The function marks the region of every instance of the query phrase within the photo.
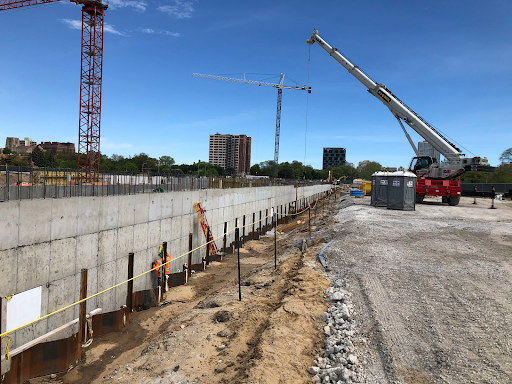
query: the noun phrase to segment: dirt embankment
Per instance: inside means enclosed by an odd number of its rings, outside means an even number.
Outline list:
[[[187,380],[199,383],[303,383],[311,382],[305,370],[313,363],[314,355],[319,352],[322,340],[321,314],[327,309],[322,293],[329,285],[324,275],[303,264],[308,257],[295,247],[285,252],[281,259],[278,269],[274,271],[272,261],[259,265],[243,278],[242,301],[238,301],[238,291],[235,279],[231,279],[219,292],[202,300],[170,324],[156,339],[152,341],[129,363],[119,367],[112,373],[106,376],[102,382],[115,382],[119,381],[169,383]],[[252,248],[244,257],[244,262],[254,266],[265,261],[257,256],[247,256],[255,253]],[[202,284],[199,277],[196,288],[200,293]],[[250,248],[258,242],[247,242],[246,249]],[[268,254],[272,254],[272,247],[264,247]]]

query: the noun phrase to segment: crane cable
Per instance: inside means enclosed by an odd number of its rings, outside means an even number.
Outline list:
[[[309,96],[309,92],[307,92],[306,109],[306,120],[305,131],[304,152],[304,161],[303,166],[305,170],[306,165],[306,161],[307,143],[307,138],[308,118],[308,114]],[[311,45],[309,45],[308,66],[308,77],[307,86],[309,89],[310,77],[310,55]]]

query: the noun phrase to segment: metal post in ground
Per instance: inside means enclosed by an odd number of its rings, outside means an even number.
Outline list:
[[[193,234],[191,233],[189,233],[189,244],[188,263],[188,278],[192,277],[191,276],[192,264],[192,238]]]
[[[491,194],[492,203],[491,207],[488,209],[497,209],[494,206],[494,202],[496,193],[495,192],[495,186],[492,186],[492,192],[491,190],[492,196]]]
[[[255,226],[255,212],[253,213],[252,228],[252,235],[253,233],[252,239],[254,240],[256,239]]]
[[[227,234],[227,222],[224,223],[224,228],[223,245],[223,252],[226,252],[226,248]]]
[[[167,242],[163,242],[162,246],[163,246],[162,268],[161,276],[162,276],[161,282],[162,296],[163,299],[163,293],[167,291],[167,286],[166,282],[167,276],[166,272],[168,265],[166,264],[167,262]]]
[[[206,247],[206,265],[208,266],[210,263],[210,244],[208,244],[208,243],[210,236],[210,229],[208,226],[207,230],[207,234],[206,239],[207,242]]]
[[[277,224],[276,227],[274,229],[274,247],[275,265],[275,269],[277,269]]]
[[[241,242],[242,246],[244,245],[245,241],[245,225],[246,221],[245,219],[245,215],[243,215],[242,228],[242,237]]]
[[[86,301],[84,301],[79,304],[79,321],[78,338],[77,359],[80,359],[82,347],[82,345],[85,341],[86,333],[85,335],[86,319]],[[86,299],[87,295],[87,275],[88,269],[81,269],[80,292],[80,300]]]
[[[258,234],[257,238],[260,239],[262,230],[261,231],[262,227],[262,212],[260,209],[259,214],[259,221],[258,230]]]
[[[309,220],[308,218],[309,228],[309,236],[311,239],[311,206],[309,206],[308,210]]]
[[[316,200],[315,203],[315,226],[317,223],[317,212],[318,200]]]
[[[133,312],[133,280],[129,279],[133,279],[134,265],[134,253],[129,253],[128,268],[128,276],[127,297],[127,307],[129,312]]]
[[[238,268],[238,281],[239,297],[239,301],[241,301],[241,277],[240,258],[240,243],[239,232],[239,228],[236,228],[235,231],[235,238],[237,250]]]

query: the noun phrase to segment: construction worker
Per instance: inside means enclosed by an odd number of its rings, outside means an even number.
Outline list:
[[[164,262],[164,257],[163,259],[164,252],[162,244],[159,249],[159,256],[157,260],[153,262],[152,267],[153,270],[157,271],[157,280],[158,286],[161,286],[161,267]],[[170,265],[171,258],[168,252],[167,254],[167,262],[165,266],[166,274],[166,282],[169,278],[170,272],[169,264]]]

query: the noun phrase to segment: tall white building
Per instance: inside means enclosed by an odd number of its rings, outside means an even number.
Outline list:
[[[33,146],[37,145],[37,142],[32,139],[33,138],[25,137],[24,140],[20,140],[19,142],[21,146]]]
[[[419,156],[429,156],[433,158],[436,158],[438,163],[440,163],[440,159],[441,155],[440,152],[435,149],[431,144],[426,141],[421,141],[423,142],[418,142],[418,148]]]

